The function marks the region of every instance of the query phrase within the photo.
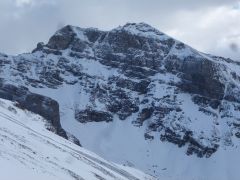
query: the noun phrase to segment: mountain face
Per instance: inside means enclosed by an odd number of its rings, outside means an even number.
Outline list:
[[[236,179],[240,175],[233,164],[240,159],[235,157],[239,150],[240,134],[240,86],[240,63],[230,59],[204,54],[172,38],[144,23],[129,23],[109,31],[101,31],[97,29],[67,26],[59,30],[52,36],[47,44],[39,43],[32,53],[11,56],[0,54],[0,70],[1,76],[0,97],[5,99],[4,88],[11,86],[22,89],[27,89],[28,94],[37,94],[36,102],[36,109],[32,106],[35,102],[20,93],[10,92],[14,98],[5,98],[15,100],[20,99],[25,108],[42,116],[49,120],[55,128],[56,133],[66,138],[70,139],[67,134],[71,133],[80,141],[83,146],[113,161],[133,166],[166,179],[190,179],[194,178],[219,179],[227,179],[231,173],[231,179]],[[59,114],[53,115],[50,110],[59,104]],[[203,177],[202,168],[206,169],[207,173]],[[46,98],[48,103],[37,101]],[[193,163],[196,167],[188,167]],[[41,111],[46,108],[49,112]],[[186,169],[191,170],[186,174]]]
[[[98,180],[102,179],[117,180],[153,180],[153,177],[152,177],[134,169],[122,166],[109,162],[90,152],[46,130],[50,128],[54,128],[48,121],[40,116],[17,107],[15,103],[0,99],[0,146],[1,144],[0,157],[1,173],[0,175],[1,179],[15,180],[16,179],[20,180],[33,179],[40,180],[44,179],[51,180]]]

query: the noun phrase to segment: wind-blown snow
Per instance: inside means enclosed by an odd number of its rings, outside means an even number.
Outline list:
[[[19,109],[11,102],[0,99],[0,166],[1,168],[0,179],[13,180],[22,180],[31,179],[40,180],[44,179],[53,180],[68,180],[72,179],[76,180],[113,179],[126,180],[124,179],[139,180],[153,180],[154,178],[134,169],[122,166],[109,162],[90,152],[54,134],[46,129],[46,120],[39,116],[24,110]]]

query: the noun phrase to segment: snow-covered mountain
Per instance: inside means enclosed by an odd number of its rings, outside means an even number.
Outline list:
[[[78,139],[82,146],[100,155],[109,160],[135,167],[164,179],[226,179],[237,180],[240,174],[237,169],[240,135],[240,86],[240,63],[230,59],[204,54],[174,39],[144,23],[129,23],[109,31],[103,31],[96,29],[67,26],[59,30],[52,36],[47,44],[39,43],[32,53],[23,54],[16,56],[0,55],[0,70],[1,76],[0,97],[11,100],[13,99],[29,110],[45,117],[54,127],[54,132],[79,144]],[[51,109],[58,109],[59,103],[59,112],[52,117]],[[48,98],[47,102],[38,99]]]
[[[0,99],[0,163],[1,169],[0,178],[10,180],[26,180],[31,179],[40,180],[44,179],[51,180],[100,180],[104,179],[123,180],[153,180],[154,178],[130,167],[126,167],[112,163],[101,158],[95,154],[88,151],[58,136],[45,129],[51,126],[45,119],[40,116],[25,110],[19,108],[12,102]]]

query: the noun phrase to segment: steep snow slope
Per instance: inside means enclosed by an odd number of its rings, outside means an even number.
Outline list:
[[[0,179],[16,180],[16,179],[20,180],[33,179],[40,180],[44,179],[53,180],[66,180],[70,179],[77,180],[82,180],[117,179],[122,180],[126,179],[135,180],[139,179],[140,180],[155,179],[137,170],[128,167],[124,167],[107,161],[92,153],[54,134],[46,129],[47,121],[40,116],[18,108],[12,102],[0,99],[0,168],[1,166],[0,175]]]
[[[33,90],[57,99],[60,104],[60,108],[62,119],[62,124],[65,129],[73,134],[79,139],[80,139],[83,146],[105,158],[116,162],[137,168],[156,176],[160,179],[169,180],[210,180],[214,179],[223,180],[229,179],[234,180],[238,180],[240,176],[240,172],[238,170],[238,163],[240,159],[239,155],[240,151],[240,142],[238,138],[230,134],[225,138],[225,133],[228,134],[228,127],[227,122],[219,122],[220,124],[217,130],[222,135],[221,145],[218,149],[218,151],[208,158],[201,158],[194,156],[187,156],[185,153],[188,148],[177,148],[175,145],[160,141],[158,132],[152,132],[153,139],[144,139],[144,134],[146,133],[149,125],[147,121],[140,127],[133,126],[132,119],[138,119],[136,114],[123,121],[119,121],[116,116],[112,122],[97,122],[80,123],[74,120],[74,109],[70,107],[75,107],[77,103],[76,94],[79,89],[71,87],[73,88],[58,88],[57,90],[49,89]],[[198,106],[192,102],[190,96],[186,94],[182,97],[184,100],[183,107],[188,116],[195,121],[188,125],[197,132],[211,133],[214,124],[209,117],[199,111],[198,110]],[[224,145],[227,137],[232,137],[231,145]],[[87,97],[83,96],[79,99],[87,103],[89,100],[83,100]],[[64,92],[65,96],[61,96]]]
[[[164,179],[238,179],[239,175],[236,164],[239,160],[238,156],[240,135],[240,63],[230,59],[204,54],[172,38],[144,23],[131,23],[106,32],[91,28],[85,29],[71,26],[67,26],[61,29],[52,36],[47,44],[39,43],[33,53],[14,56],[0,55],[0,72],[1,76],[0,83],[7,84],[21,85],[29,88],[30,91],[50,97],[59,103],[61,124],[64,129],[78,138],[83,146],[97,153],[110,160],[124,164],[129,164]]]

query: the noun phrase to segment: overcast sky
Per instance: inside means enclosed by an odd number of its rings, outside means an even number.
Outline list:
[[[24,52],[28,52],[35,48],[37,42],[47,42],[49,38],[56,30],[65,25],[69,24],[82,27],[96,27],[103,30],[109,30],[120,25],[124,25],[127,22],[144,22],[149,24],[179,40],[184,42],[197,49],[204,52],[222,56],[229,57],[240,60],[240,0],[147,0],[0,0],[0,51],[9,54],[16,54]]]

